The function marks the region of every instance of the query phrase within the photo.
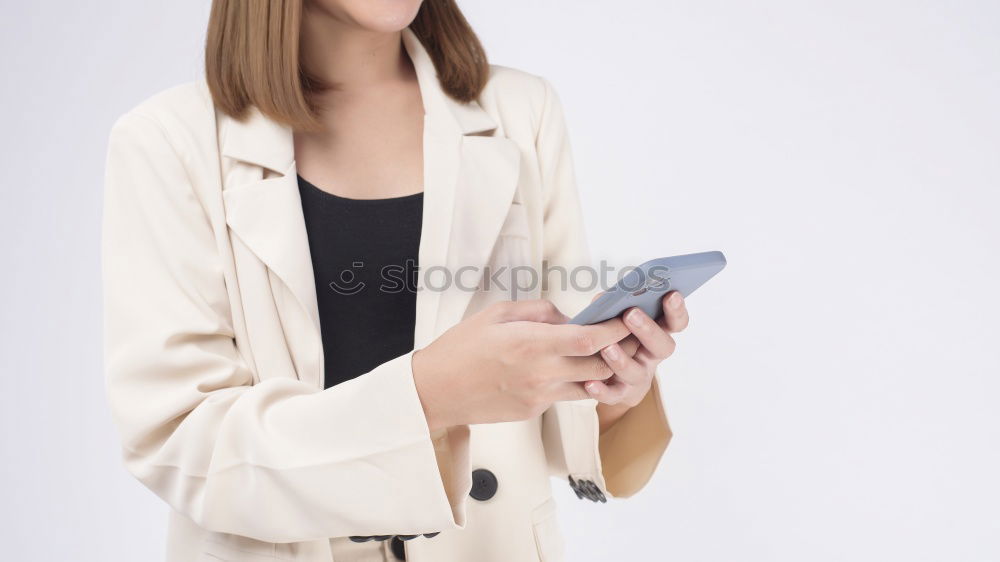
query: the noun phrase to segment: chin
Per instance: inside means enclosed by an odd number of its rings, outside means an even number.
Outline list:
[[[311,4],[346,24],[375,32],[393,32],[402,30],[415,19],[423,0],[312,0]]]

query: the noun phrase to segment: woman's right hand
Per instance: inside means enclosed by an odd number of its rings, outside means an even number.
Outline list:
[[[523,420],[539,415],[555,401],[590,399],[580,381],[607,379],[613,372],[597,352],[609,345],[627,337],[630,333],[620,318],[589,326],[566,325],[567,317],[547,300],[496,303],[460,322],[426,347],[413,353],[412,367],[415,384],[431,430],[457,425]]]

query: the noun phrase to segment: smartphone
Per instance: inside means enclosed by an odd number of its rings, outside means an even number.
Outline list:
[[[711,251],[656,259],[644,263],[623,276],[615,286],[600,296],[582,311],[570,320],[570,324],[585,325],[598,323],[618,316],[632,307],[638,307],[655,320],[662,315],[661,299],[669,292],[675,290],[681,293],[685,298],[723,269],[727,260],[721,251]]]

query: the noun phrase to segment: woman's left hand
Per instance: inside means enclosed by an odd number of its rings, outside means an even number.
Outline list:
[[[649,391],[658,365],[675,351],[676,344],[671,334],[684,330],[688,326],[689,317],[682,295],[675,291],[668,294],[661,302],[664,313],[656,322],[640,309],[634,308],[624,314],[625,323],[632,335],[618,343],[605,347],[600,353],[615,375],[603,380],[585,381],[584,386],[590,395],[604,405],[601,426],[610,425],[630,408],[639,404]],[[629,353],[629,348],[636,349],[634,353]]]

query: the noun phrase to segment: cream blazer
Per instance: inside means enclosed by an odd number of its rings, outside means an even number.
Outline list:
[[[330,561],[340,536],[439,533],[405,542],[408,561],[560,561],[563,547],[550,488],[550,475],[573,483],[579,497],[629,496],[643,487],[658,464],[671,436],[657,384],[645,400],[600,437],[594,400],[558,403],[538,418],[520,422],[456,427],[430,433],[412,377],[410,353],[392,360],[358,378],[325,390],[316,292],[297,184],[291,130],[256,112],[239,122],[216,111],[204,82],[178,86],[149,99],[117,120],[110,137],[103,226],[103,259],[107,390],[128,470],[170,506],[167,560]],[[496,65],[478,103],[458,103],[442,93],[430,58],[413,32],[404,30],[404,45],[416,68],[425,111],[423,140],[425,201],[419,267],[506,266],[575,266],[587,260],[570,152],[560,103],[546,79]],[[511,295],[482,286],[477,291],[419,290],[414,345],[419,350],[467,315]],[[557,289],[521,294],[518,298],[548,298],[569,315],[583,308],[592,295]],[[485,502],[470,498],[471,470],[485,467],[498,478],[496,494]]]

